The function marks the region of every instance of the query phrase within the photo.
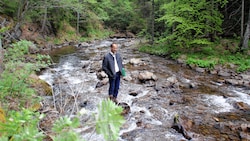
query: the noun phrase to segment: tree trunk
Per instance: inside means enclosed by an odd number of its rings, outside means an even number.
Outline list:
[[[45,10],[43,21],[41,32],[43,33],[46,25],[47,19],[47,9],[48,9],[46,5]]]
[[[79,34],[79,22],[80,18],[80,14],[77,10],[77,34]]]
[[[0,76],[2,74],[3,70],[3,55],[4,57],[3,53],[2,44],[1,35],[0,38]]]
[[[241,39],[243,40],[242,43],[241,50],[247,49],[248,47],[249,38],[250,32],[250,9],[249,7],[248,20],[246,28],[244,35],[245,36]]]
[[[155,8],[154,10],[155,5],[154,0],[152,0],[152,8],[151,21],[151,43],[154,44],[154,27],[155,13],[154,15],[155,11],[154,12]]]
[[[241,39],[243,37],[244,31],[244,0],[242,0],[242,7],[241,20]]]

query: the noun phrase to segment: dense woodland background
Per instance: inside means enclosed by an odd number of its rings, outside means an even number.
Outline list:
[[[145,37],[150,38],[152,43],[170,43],[180,47],[186,47],[195,45],[206,44],[213,42],[218,38],[232,38],[236,39],[243,38],[245,32],[249,32],[247,26],[249,23],[250,11],[249,13],[250,2],[246,0],[170,0],[83,0],[1,0],[0,4],[1,20],[1,31],[15,30],[13,34],[4,34],[3,38],[17,39],[21,36],[23,28],[30,30],[35,30],[41,34],[43,38],[48,40],[48,37],[64,37],[68,40],[77,40],[89,37],[96,39],[109,36],[114,32],[123,33],[131,38],[131,32],[139,37]],[[10,22],[9,26],[6,22]],[[248,46],[244,45],[245,49]]]

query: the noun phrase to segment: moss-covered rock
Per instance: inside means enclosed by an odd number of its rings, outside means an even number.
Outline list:
[[[40,79],[36,74],[31,74],[29,78],[31,86],[35,89],[38,95],[42,96],[47,95],[45,96],[52,95],[52,89],[50,85],[45,81]]]

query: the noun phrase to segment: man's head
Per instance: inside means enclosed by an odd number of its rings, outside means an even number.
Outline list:
[[[117,44],[113,43],[110,45],[111,51],[111,52],[115,54],[117,52],[118,48]]]

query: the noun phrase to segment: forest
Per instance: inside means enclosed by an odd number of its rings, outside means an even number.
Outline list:
[[[53,64],[48,54],[54,46],[69,44],[80,44],[83,42],[89,43],[98,40],[118,38],[145,39],[146,41],[140,44],[138,48],[139,51],[173,60],[185,60],[186,64],[193,66],[193,65],[210,70],[214,69],[216,65],[220,65],[237,73],[249,72],[250,68],[250,51],[249,47],[250,29],[250,0],[1,0],[0,3],[0,118],[0,141],[44,140],[49,138],[56,141],[63,140],[80,140],[79,135],[75,133],[73,129],[79,126],[79,119],[71,119],[68,117],[61,117],[55,124],[52,133],[43,133],[37,126],[44,115],[37,112],[41,105],[41,93],[52,93],[46,84],[38,79],[35,74],[43,69],[48,67]],[[122,111],[121,107],[112,104],[112,102],[104,102],[100,108],[100,112],[105,115],[105,106],[114,108],[113,112],[110,117],[119,121],[111,132],[105,132],[106,126],[102,124],[103,120],[99,117],[96,125],[100,128],[100,133],[104,135],[105,140],[117,140],[119,129],[124,120],[121,116],[116,116]]]

